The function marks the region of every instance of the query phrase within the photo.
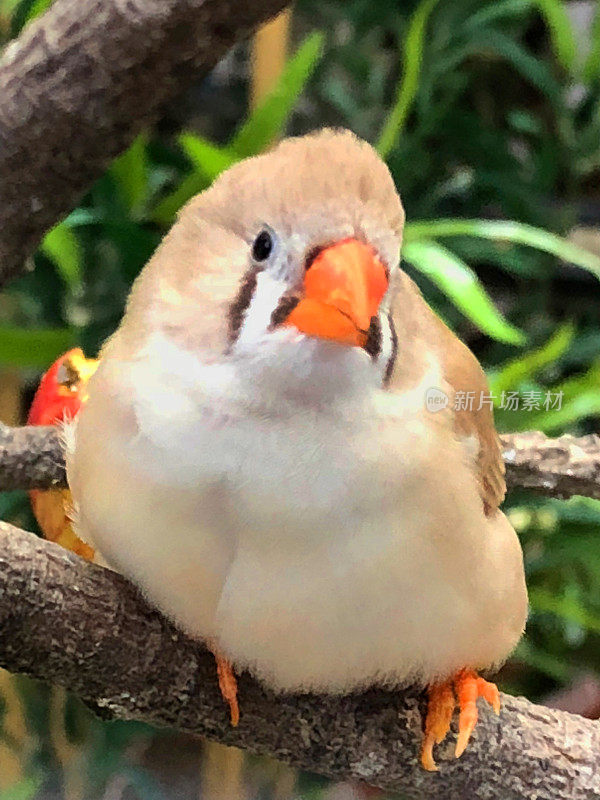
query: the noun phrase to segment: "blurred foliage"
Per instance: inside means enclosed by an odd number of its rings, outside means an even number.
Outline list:
[[[141,135],[93,187],[76,210],[47,234],[35,258],[35,269],[12,284],[0,299],[0,368],[18,368],[32,386],[43,366],[72,344],[79,344],[92,356],[118,323],[129,288],[183,203],[238,159],[259,152],[285,132],[302,132],[324,124],[346,126],[375,144],[388,163],[408,211],[403,261],[437,311],[472,347],[487,368],[500,429],[583,433],[598,430],[600,410],[600,322],[598,316],[600,258],[565,238],[576,226],[599,227],[600,208],[600,7],[586,31],[575,29],[569,4],[560,0],[321,0],[299,0],[295,21],[298,43],[273,93],[249,116],[240,107],[238,128],[223,142],[210,139],[196,119],[175,132],[162,125]],[[501,675],[505,687],[538,699],[584,670],[600,673],[600,503],[589,500],[552,501],[514,492],[506,506],[523,542],[532,609],[527,636]],[[169,794],[139,756],[157,736],[144,726],[100,723],[70,697],[57,712],[53,692],[19,678],[11,687],[30,734],[27,746],[11,737],[7,721],[0,744],[19,755],[22,779],[0,794],[0,800],[26,800],[39,794],[40,787],[68,786],[75,770],[80,782],[78,797],[122,796],[160,798]],[[0,0],[0,36],[7,40],[50,4],[48,0]],[[22,494],[0,496],[0,515],[33,525]],[[327,783],[304,775],[297,790],[305,799],[325,796]],[[540,398],[528,410],[500,407],[511,392]],[[254,779],[253,796],[275,796],[276,784]],[[545,393],[561,397],[560,407],[544,407]],[[212,102],[212,118],[219,115],[219,103]],[[0,709],[7,719],[8,701]]]

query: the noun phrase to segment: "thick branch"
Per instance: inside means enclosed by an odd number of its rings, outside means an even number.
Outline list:
[[[64,457],[57,429],[53,427],[43,427],[28,426],[12,428],[0,423],[0,491],[9,491],[17,489],[42,488],[52,488],[66,485]]]
[[[198,734],[258,753],[268,754],[306,769],[340,779],[356,779],[421,800],[479,800],[600,800],[600,725],[584,718],[536,706],[522,699],[504,696],[500,718],[483,709],[471,746],[458,762],[450,758],[452,742],[439,747],[440,774],[430,774],[419,768],[416,757],[421,736],[422,699],[417,691],[387,692],[376,689],[360,695],[332,698],[303,695],[275,696],[246,674],[240,680],[241,723],[236,730],[229,725],[227,711],[217,689],[213,659],[207,651],[184,636],[144,602],[136,590],[121,576],[86,562],[59,547],[0,522],[0,666],[63,685],[110,717],[140,720]]]
[[[600,437],[593,435],[578,437],[567,435],[552,439],[539,432],[505,434],[501,437],[507,473],[507,483],[509,488],[521,487],[532,489],[542,494],[565,499],[575,495],[600,498]]]
[[[554,440],[538,432],[505,434],[501,437],[507,472],[507,481],[509,488],[524,487],[549,496],[565,498],[578,495],[600,498],[600,438],[593,435],[578,438],[566,435]],[[0,491],[16,489],[46,488],[50,486],[65,485],[64,465],[57,432],[52,428],[10,428],[0,423]]]
[[[108,162],[129,144],[137,132],[156,119],[160,106],[180,91],[193,76],[207,72],[233,43],[285,6],[284,0],[89,0],[56,0],[48,13],[28,26],[22,35],[5,49],[0,69],[0,284],[19,272],[27,255],[32,253],[44,232],[75,205],[78,198],[104,170]]]

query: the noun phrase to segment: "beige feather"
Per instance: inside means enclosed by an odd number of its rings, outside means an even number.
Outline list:
[[[489,398],[489,389],[485,375],[478,361],[472,353],[428,306],[414,282],[400,270],[397,279],[394,321],[399,340],[412,342],[412,358],[401,357],[397,361],[389,386],[390,392],[401,391],[410,375],[406,368],[406,361],[412,362],[417,370],[422,363],[424,354],[435,353],[440,363],[442,376],[449,398],[449,403],[454,412],[453,416],[456,433],[464,439],[474,436],[476,440],[477,477],[486,514],[494,513],[503,500],[506,492],[505,469],[499,439],[495,428],[492,408],[485,398]],[[455,404],[456,392],[472,393],[473,403]]]
[[[522,634],[527,608],[521,551],[514,531],[497,507],[505,488],[490,414],[427,413],[423,398],[428,387],[477,390],[486,384],[476,360],[433,314],[397,264],[404,216],[390,173],[372,148],[346,132],[329,131],[284,142],[269,153],[237,164],[188,205],[135,284],[123,322],[103,350],[101,365],[89,384],[89,401],[79,416],[68,456],[68,477],[78,509],[78,532],[98,547],[109,563],[129,576],[159,608],[192,636],[213,642],[238,668],[247,667],[277,689],[309,688],[338,693],[371,683],[429,682],[465,666],[486,667],[504,660]],[[267,329],[272,305],[287,285],[301,286],[309,252],[352,236],[370,244],[395,277],[382,307],[394,307],[399,351],[390,389],[381,388],[381,372],[363,350],[302,336],[290,328]],[[259,273],[256,297],[264,304],[244,311],[245,341],[231,348],[228,314],[249,269],[252,240],[266,223],[277,234],[280,248],[272,270]],[[480,445],[473,454],[465,443],[474,433]]]

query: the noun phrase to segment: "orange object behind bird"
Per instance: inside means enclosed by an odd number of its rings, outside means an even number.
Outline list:
[[[75,416],[87,398],[87,383],[99,364],[97,359],[86,359],[81,349],[75,348],[60,356],[42,377],[31,406],[28,418],[28,424],[37,425],[55,425]],[[80,539],[74,533],[68,514],[71,503],[71,495],[68,489],[51,489],[49,490],[31,490],[29,494],[34,514],[45,538],[55,542],[89,560],[94,559],[94,550]]]

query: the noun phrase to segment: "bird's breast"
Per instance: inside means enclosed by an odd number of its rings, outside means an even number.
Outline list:
[[[507,627],[507,606],[523,595],[521,555],[512,529],[486,522],[471,466],[449,429],[423,414],[421,395],[346,406],[335,413],[298,408],[295,413],[256,412],[230,400],[199,402],[195,396],[179,391],[168,405],[155,402],[166,383],[162,381],[147,403],[148,393],[128,398],[130,414],[117,415],[107,393],[97,393],[80,417],[71,468],[82,526],[109,561],[138,583],[150,599],[192,636],[215,639],[237,667],[248,667],[276,687],[344,690],[381,679],[403,680],[419,675],[447,674],[471,658],[483,666],[503,658],[517,639],[522,626],[521,601],[513,623]],[[125,437],[126,421],[135,413],[138,434]],[[508,558],[517,565],[509,571],[497,569],[497,561]],[[478,568],[465,577],[465,563]],[[101,445],[104,458],[95,457]]]
[[[258,548],[284,542],[286,547],[311,547],[314,539],[345,534],[360,522],[380,518],[385,510],[395,508],[404,483],[410,480],[409,470],[402,470],[402,452],[412,451],[410,430],[406,432],[404,444],[386,437],[385,423],[370,416],[334,419],[317,413],[300,412],[291,419],[224,416],[221,423],[210,413],[203,434],[202,456],[207,484],[216,480],[228,494],[228,517],[226,524],[235,528],[239,536],[251,539]]]

